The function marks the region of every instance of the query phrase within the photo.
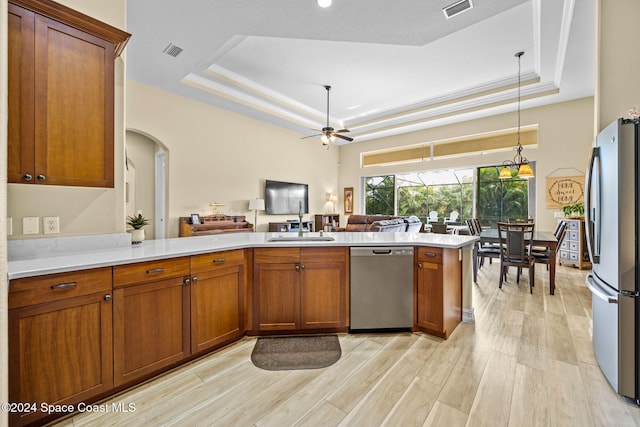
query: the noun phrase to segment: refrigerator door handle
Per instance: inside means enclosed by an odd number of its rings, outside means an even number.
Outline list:
[[[599,159],[600,155],[599,147],[593,147],[590,158],[587,170],[585,194],[585,226],[587,248],[591,262],[595,264],[599,263],[600,255],[600,198],[599,177],[593,172],[596,165],[596,159]],[[595,177],[598,180],[594,186],[593,183]],[[592,193],[593,197],[595,206],[592,206]]]
[[[618,304],[618,295],[612,295],[596,283],[593,279],[593,275],[594,274],[590,273],[585,276],[585,284],[590,291],[591,291],[593,295],[606,302],[610,304]]]

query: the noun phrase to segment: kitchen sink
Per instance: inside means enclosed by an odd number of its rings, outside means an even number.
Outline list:
[[[301,242],[308,241],[335,241],[335,238],[330,236],[278,236],[274,237],[267,238],[267,242],[288,242],[303,241]]]

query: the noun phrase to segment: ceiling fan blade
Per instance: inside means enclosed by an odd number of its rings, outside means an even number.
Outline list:
[[[333,132],[336,133],[341,133],[350,132],[350,130],[348,129],[341,129]]]
[[[300,138],[301,139],[303,139],[315,137],[323,135],[324,134],[318,134],[314,135],[311,135]]]
[[[337,134],[334,134],[335,137],[343,139],[351,142],[352,140],[353,142],[353,138],[352,138],[345,136]]]

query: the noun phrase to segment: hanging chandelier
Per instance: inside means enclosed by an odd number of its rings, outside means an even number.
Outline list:
[[[522,51],[515,54],[518,59],[518,87],[517,126],[517,144],[515,148],[516,154],[512,160],[508,160],[502,163],[499,176],[500,179],[512,179],[512,169],[517,169],[518,171],[517,177],[527,179],[535,177],[528,159],[522,156],[523,148],[520,141],[521,125],[520,114],[521,92],[521,56],[525,53]]]

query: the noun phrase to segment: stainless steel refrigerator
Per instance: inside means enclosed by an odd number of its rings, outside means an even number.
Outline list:
[[[585,187],[585,214],[588,252],[592,263],[592,272],[586,276],[585,283],[592,293],[593,341],[595,355],[602,371],[613,388],[621,395],[639,401],[639,366],[638,304],[639,256],[638,244],[639,220],[639,177],[640,167],[638,147],[638,120],[618,119],[598,134],[590,157]]]

